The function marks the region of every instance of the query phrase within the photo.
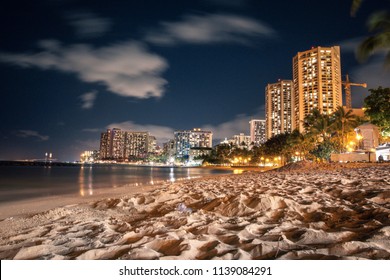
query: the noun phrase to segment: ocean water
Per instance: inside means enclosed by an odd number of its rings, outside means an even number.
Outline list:
[[[124,165],[81,165],[79,166],[54,166],[50,167],[40,166],[0,166],[0,203],[5,202],[9,202],[33,198],[67,195],[82,196],[91,196],[96,195],[99,191],[122,187],[131,189],[139,186],[154,185],[168,181],[173,182],[184,179],[198,178],[211,175],[232,173],[232,171],[224,170],[197,168],[148,167],[143,167]]]

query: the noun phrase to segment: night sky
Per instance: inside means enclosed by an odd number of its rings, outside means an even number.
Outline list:
[[[173,130],[198,127],[213,130],[215,142],[241,132],[249,134],[249,119],[264,117],[264,88],[269,83],[292,78],[292,58],[297,52],[307,50],[314,46],[341,46],[342,75],[348,74],[353,82],[368,83],[368,88],[390,85],[390,73],[383,70],[383,53],[378,53],[362,65],[357,62],[354,52],[359,42],[369,34],[365,23],[371,12],[390,7],[387,0],[365,1],[355,17],[350,16],[351,0],[305,1],[216,0],[178,1],[144,0],[103,1],[53,0],[31,1],[13,0],[2,3],[0,11],[0,52],[1,94],[0,159],[41,159],[47,151],[60,161],[78,160],[81,151],[99,149],[100,133],[112,126],[135,131],[151,131],[160,144],[173,137]],[[353,107],[362,106],[364,97],[368,95],[368,89],[352,87]]]

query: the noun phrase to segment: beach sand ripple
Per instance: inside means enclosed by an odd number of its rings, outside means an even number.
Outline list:
[[[230,175],[170,183],[166,183],[149,192],[114,198],[102,199],[89,204],[71,205],[36,214],[8,218],[0,221],[0,259],[137,259],[141,260],[168,259],[212,259],[216,260],[231,259],[390,259],[390,164],[327,164],[323,165],[304,162],[263,173],[249,172],[239,175]]]

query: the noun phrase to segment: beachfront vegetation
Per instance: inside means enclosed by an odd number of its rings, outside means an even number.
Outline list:
[[[313,110],[311,115],[307,116],[304,121],[305,132],[301,133],[296,130],[291,133],[285,133],[274,136],[258,147],[255,146],[250,149],[228,144],[220,144],[215,147],[210,155],[204,158],[204,163],[217,164],[243,164],[245,159],[245,164],[280,164],[282,165],[291,161],[307,159],[310,160],[329,161],[331,153],[340,153],[349,151],[359,149],[359,142],[352,147],[350,143],[357,138],[355,128],[365,122],[369,121],[378,126],[383,135],[390,135],[390,88],[380,88],[369,90],[371,94],[365,99],[365,117],[363,118],[354,115],[352,111],[340,106],[331,114],[322,113],[316,109]]]
[[[356,54],[359,61],[364,62],[370,55],[380,52],[386,52],[385,59],[385,66],[390,68],[390,12],[387,10],[380,10],[372,13],[369,17],[367,22],[367,26],[369,31],[371,35],[362,41],[358,47]],[[355,16],[358,10],[361,8],[363,0],[353,0],[351,8],[351,15]]]
[[[384,88],[380,87],[376,89],[371,89],[369,90],[371,94],[365,98],[364,103],[365,114],[370,120],[370,122],[378,126],[381,131],[382,137],[386,138],[390,138],[390,88]]]

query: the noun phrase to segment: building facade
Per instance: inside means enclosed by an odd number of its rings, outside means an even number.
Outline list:
[[[204,131],[199,128],[195,128],[192,130],[182,130],[174,132],[174,137],[175,153],[177,158],[188,158],[190,155],[190,148],[212,148],[212,131]]]
[[[94,151],[84,151],[80,156],[80,162],[85,163],[92,163],[98,160],[99,160],[100,156],[98,151],[96,150],[92,150]]]
[[[149,146],[150,136],[149,132],[136,132],[126,131],[124,134],[125,139],[124,146],[124,159],[139,158],[146,158],[149,151]]]
[[[342,106],[342,86],[341,75],[340,46],[334,46],[332,47],[314,47],[309,50],[298,53],[293,59],[293,123],[292,129],[298,128],[300,132],[304,132],[303,123],[306,116],[310,114],[315,107],[322,113],[331,114],[338,106]]]
[[[115,128],[111,129],[107,129],[107,131],[102,133],[101,135],[100,144],[100,158],[103,159],[120,159],[124,157],[124,131],[118,128]]]
[[[155,136],[150,135],[149,138],[149,140],[148,145],[149,143],[148,149],[148,153],[155,153],[159,152],[159,150],[157,146],[157,140]]]
[[[251,143],[251,137],[248,135],[243,134],[245,133],[241,133],[237,135],[234,135],[232,139],[229,141],[231,144],[236,146],[240,148],[249,148]]]
[[[357,148],[361,150],[365,150],[368,151],[373,150],[377,147],[379,146],[379,142],[380,136],[379,128],[377,126],[370,123],[364,123],[354,129],[356,133]]]
[[[292,132],[293,128],[293,105],[292,100],[293,88],[293,84],[291,80],[280,80],[276,83],[270,84],[269,83],[265,89],[266,105],[266,140],[276,135],[283,133],[288,133]]]
[[[149,142],[154,139],[149,132],[141,132],[123,131],[118,128],[112,128],[114,129],[109,129],[101,134],[100,145],[100,158],[103,160],[109,159],[114,160],[126,160],[134,158],[146,158],[149,152],[149,148],[154,145]]]
[[[256,119],[249,121],[250,127],[250,141],[252,145],[252,142],[254,146],[258,146],[266,141],[266,121],[264,120],[259,119]]]

